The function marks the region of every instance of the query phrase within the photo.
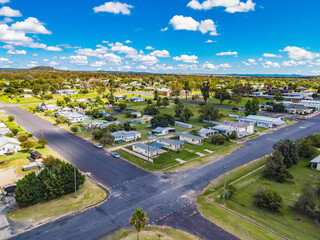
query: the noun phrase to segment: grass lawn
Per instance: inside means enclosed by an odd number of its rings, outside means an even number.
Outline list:
[[[34,225],[47,221],[51,220],[64,215],[75,211],[80,210],[88,206],[100,203],[107,197],[107,193],[102,189],[93,183],[90,179],[86,179],[85,183],[81,186],[77,192],[77,198],[74,198],[74,193],[59,197],[58,198],[31,206],[12,211],[10,211],[7,215],[10,219],[17,222],[26,223]]]
[[[234,103],[229,100],[225,100],[221,105],[219,100],[215,98],[211,98],[207,101],[214,104],[223,106],[228,107],[244,107],[248,100],[252,100],[253,98],[248,97],[244,97],[239,104]],[[259,102],[259,104],[261,104],[272,101],[267,99],[258,98]]]
[[[177,229],[173,229],[169,227],[162,228],[154,226],[147,226],[146,228],[142,230],[139,234],[139,239],[142,240],[155,240],[159,239],[172,240],[182,239],[187,240],[195,240],[199,239],[199,238],[193,235],[183,231]],[[137,240],[137,235],[134,229],[129,229],[127,230],[121,230],[112,235],[107,237],[106,240]]]
[[[9,99],[8,95],[1,95],[0,97],[0,101],[6,103],[12,104],[16,104],[35,103],[42,102],[42,100],[38,98],[34,97],[26,98],[21,97],[15,98],[16,97],[10,98]]]
[[[268,180],[263,175],[263,168],[247,176],[233,184],[238,190],[232,200],[226,199],[226,206],[232,210],[237,212],[278,233],[290,239],[319,239],[320,231],[312,220],[305,216],[301,216],[301,221],[297,220],[298,215],[293,207],[302,191],[302,186],[309,181],[315,181],[315,179],[320,177],[320,172],[313,171],[309,167],[309,160],[302,159],[300,162],[289,170],[294,177],[294,183],[279,183]],[[262,211],[255,206],[253,196],[259,187],[273,189],[282,195],[286,214],[282,215],[273,214],[267,211]],[[244,236],[249,233],[247,227],[248,223],[242,224],[238,217],[232,216],[229,221],[221,222],[212,218],[211,220],[220,226],[227,229],[232,233],[239,237]],[[252,170],[265,162],[265,157],[257,161],[235,170],[227,175],[227,182],[229,183],[233,181],[237,178],[244,175],[250,170]],[[206,217],[216,214],[212,209],[208,207],[211,204],[200,198],[199,205]],[[203,195],[208,195],[214,189],[220,189],[223,185],[223,178],[221,178],[209,186]],[[221,202],[222,189],[210,196],[211,199],[219,203]],[[252,233],[252,239],[263,239],[260,234],[261,230],[256,231]],[[224,218],[229,219],[230,214],[221,210]],[[232,218],[237,218],[239,221],[235,226],[232,222]]]
[[[217,161],[223,157],[229,154],[230,154],[238,149],[243,145],[239,144],[236,144],[232,142],[228,142],[230,143],[226,143],[223,145],[217,147],[220,147],[215,152],[202,157],[197,158],[193,160],[187,161],[187,162],[171,168],[169,168],[165,170],[166,172],[179,171],[183,171],[207,164],[211,162]]]

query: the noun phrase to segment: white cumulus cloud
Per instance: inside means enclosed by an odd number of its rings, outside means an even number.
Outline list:
[[[130,15],[131,11],[129,10],[133,8],[133,6],[125,3],[117,2],[106,2],[106,3],[100,6],[94,8],[94,11],[95,13],[100,12],[107,12],[117,14]]]
[[[151,56],[160,57],[167,58],[165,57],[170,57],[170,53],[166,50],[155,50],[157,51],[152,51],[154,52],[150,53]]]
[[[70,56],[69,59],[71,64],[72,64],[81,65],[79,66],[87,65],[88,63],[87,56],[83,56],[75,55],[74,56]]]
[[[222,52],[215,54],[218,56],[235,56],[239,54],[235,51],[232,52],[230,51],[226,52]]]
[[[22,15],[19,10],[15,10],[10,8],[10,7],[5,6],[1,8],[0,11],[0,16],[11,17],[21,17]]]
[[[177,61],[181,61],[185,63],[198,63],[197,58],[198,60],[198,57],[194,55],[188,56],[190,55],[183,55],[179,56],[173,57],[173,60]]]
[[[267,62],[263,63],[262,64],[263,67],[268,69],[271,68],[280,68],[280,64],[276,62],[266,61]]]
[[[264,53],[263,56],[263,57],[276,58],[282,58],[282,56],[280,55],[272,54],[268,53]]]
[[[239,0],[205,0],[205,1],[201,3],[197,0],[193,0],[189,2],[187,6],[195,10],[207,10],[211,9],[215,7],[224,7],[226,12],[232,13],[239,12],[244,12],[253,11],[255,7],[256,4],[251,1],[253,0],[247,0],[246,2],[242,2]]]
[[[281,51],[283,51],[288,53],[289,58],[296,60],[303,60],[305,59],[312,60],[312,59],[320,57],[320,54],[308,51],[303,48],[298,47],[294,46],[288,46]]]
[[[15,55],[25,55],[28,53],[24,50],[10,50],[6,53],[8,54]]]
[[[17,22],[11,25],[10,28],[16,31],[21,32],[27,33],[42,34],[51,34],[52,32],[48,30],[44,27],[43,23],[39,22],[38,18],[30,17],[25,20],[26,21]]]

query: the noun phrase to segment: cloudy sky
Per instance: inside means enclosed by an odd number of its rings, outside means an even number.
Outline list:
[[[320,75],[320,15],[318,14],[320,2],[316,0],[309,0],[307,5],[300,0],[156,0],[124,0],[118,1],[90,0],[0,0],[0,68],[28,68],[36,66],[52,66],[58,69],[73,70],[93,70],[174,73],[255,74],[293,74]]]

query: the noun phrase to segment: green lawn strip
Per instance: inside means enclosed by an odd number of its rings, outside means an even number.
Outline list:
[[[205,155],[207,156],[199,157],[199,156],[195,159],[193,159],[182,164],[165,169],[165,172],[182,171],[183,171],[196,167],[200,166],[216,161],[238,149],[243,145],[239,144],[236,144],[232,142],[228,142],[230,143],[226,143],[226,145],[221,145],[221,148],[213,153],[209,154]]]
[[[262,239],[278,239],[277,237],[242,219],[218,207],[205,200],[205,196],[199,196],[197,200],[197,204],[200,212],[207,218],[218,226],[241,239],[251,240]]]
[[[191,240],[195,240],[199,239],[199,238],[193,235],[183,231],[176,229],[171,228],[166,226],[165,228],[161,228],[157,226],[146,226],[139,234],[139,239],[142,240],[154,240],[159,239],[174,240],[178,239]],[[121,230],[107,237],[106,236],[106,240],[119,240],[123,239],[130,240],[136,240],[137,238],[137,234],[135,230],[133,229],[128,229],[126,230]]]
[[[6,215],[13,221],[26,223],[36,225],[43,222],[48,221],[67,214],[101,202],[107,197],[107,193],[102,189],[93,183],[90,179],[86,179],[85,183],[81,186],[77,192],[77,198],[74,198],[74,193],[71,193],[46,202],[39,203],[35,205],[11,211]]]
[[[285,183],[281,184],[276,182],[270,181],[263,176],[263,169],[259,170],[248,176],[233,184],[238,190],[232,200],[226,200],[226,206],[232,210],[237,212],[278,233],[291,239],[318,239],[320,232],[316,227],[313,221],[305,216],[301,216],[302,220],[297,222],[298,213],[293,208],[294,203],[297,201],[298,197],[301,193],[302,186],[308,181],[314,181],[315,177],[320,177],[320,173],[309,169],[309,160],[301,160],[298,164],[289,170],[294,177],[294,183],[290,184]],[[262,211],[256,207],[253,202],[253,196],[259,187],[268,188],[272,189],[280,193],[283,198],[285,209],[287,213],[283,216],[271,213],[267,211]],[[221,198],[216,197],[222,194],[222,189],[211,196],[209,196],[217,202],[221,202]],[[227,176],[227,183],[233,182],[228,177],[234,175],[230,173]],[[222,185],[221,182],[219,188]]]

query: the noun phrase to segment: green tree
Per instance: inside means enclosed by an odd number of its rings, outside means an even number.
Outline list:
[[[207,120],[212,121],[220,120],[221,116],[218,109],[215,108],[214,105],[210,104],[208,104],[201,106],[201,107],[198,112],[199,112],[199,121]]]
[[[185,80],[184,78],[182,82],[183,88],[183,89],[185,92],[185,98],[187,101],[189,93],[192,93],[192,89],[195,87],[195,83],[193,79],[191,78],[185,78]]]
[[[286,167],[284,163],[284,158],[279,150],[275,150],[270,157],[268,157],[266,164],[266,166],[264,172],[267,178],[280,182],[288,182],[292,180],[294,178],[293,177],[286,169]]]
[[[169,106],[169,99],[166,97],[165,96],[162,100],[161,104],[164,108],[165,107]]]
[[[19,131],[19,129],[15,128],[12,128],[11,131],[15,137],[18,133]]]
[[[160,112],[158,108],[154,105],[146,105],[148,106],[143,109],[144,114],[154,116],[154,115],[158,115]]]
[[[144,213],[143,210],[141,208],[137,208],[131,217],[129,221],[130,225],[133,225],[137,233],[137,240],[139,240],[139,232],[146,227],[145,226],[145,225],[149,220],[145,211]]]
[[[25,141],[21,143],[21,147],[27,150],[27,151],[31,151],[29,150],[35,146],[35,142],[33,141],[28,140],[26,141]]]
[[[42,138],[38,140],[38,143],[43,149],[47,143],[48,145],[48,141],[47,141],[43,138]]]
[[[194,117],[194,115],[190,109],[186,107],[184,107],[182,114],[180,117],[180,121],[183,121],[188,122],[193,115]]]
[[[238,138],[238,135],[236,131],[235,130],[230,134],[229,138],[230,136],[230,139],[235,140]]]
[[[210,81],[204,81],[202,82],[198,85],[201,92],[204,100],[205,102],[206,103],[210,95],[211,86]]]
[[[242,100],[242,96],[237,94],[232,94],[231,97],[231,101],[235,103],[235,104],[237,107]]]
[[[251,115],[256,115],[258,113],[259,109],[259,103],[257,99],[258,98],[253,98],[252,100],[248,100],[246,104],[245,105],[245,114],[246,116]]]
[[[269,189],[265,189],[259,188],[254,196],[254,202],[256,206],[262,209],[265,209],[275,213],[282,214],[284,214],[283,202],[282,198],[278,193],[273,190]]]
[[[224,88],[220,88],[222,89],[216,89],[215,92],[215,98],[219,100],[221,105],[223,103],[223,101],[231,99],[230,95],[226,89]]]
[[[170,125],[174,126],[175,121],[173,116],[166,114],[162,114],[164,115],[158,115],[154,117],[151,121],[152,128],[161,127],[168,127]]]
[[[154,91],[154,100],[158,100],[159,96],[159,93],[157,89]]]
[[[281,140],[274,144],[273,149],[276,150],[280,151],[282,155],[284,158],[284,163],[286,166],[286,168],[288,168],[292,167],[293,164],[297,164],[298,160],[297,152],[295,143],[289,139],[284,139],[286,140]]]
[[[305,138],[301,138],[296,140],[295,144],[297,151],[298,156],[304,158],[311,158],[317,151],[315,147],[314,147],[311,139]]]
[[[282,102],[284,99],[284,98],[283,94],[279,93],[276,93],[275,96],[275,100],[278,101]]]
[[[215,135],[210,138],[212,144],[217,145],[222,145],[226,142],[229,141],[229,137],[227,136],[217,135]]]
[[[100,143],[104,148],[106,145],[111,145],[114,141],[114,137],[109,133],[108,133],[104,135],[103,136],[99,141]]]
[[[308,183],[303,186],[302,193],[299,198],[295,205],[296,208],[299,213],[305,214],[311,217],[313,217],[315,213],[317,201],[317,191],[315,187],[309,183]]]

